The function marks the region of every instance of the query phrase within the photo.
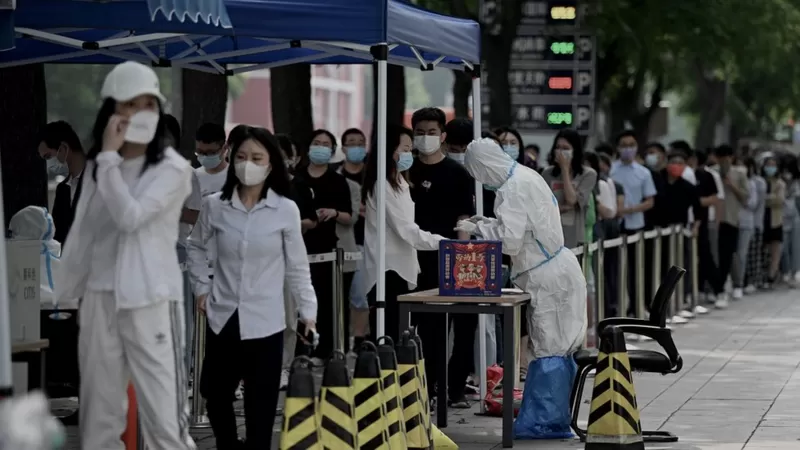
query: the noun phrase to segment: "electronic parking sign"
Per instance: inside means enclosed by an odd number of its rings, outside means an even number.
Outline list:
[[[556,104],[552,105],[514,105],[513,112],[514,126],[522,132],[531,132],[549,130],[558,130],[566,128],[572,128],[579,132],[591,132],[592,109],[591,105]]]
[[[589,70],[529,70],[515,69],[509,71],[508,76],[511,95],[572,96],[589,96],[593,94],[593,73]]]

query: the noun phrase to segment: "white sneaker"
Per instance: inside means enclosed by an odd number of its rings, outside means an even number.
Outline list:
[[[689,322],[689,320],[679,315],[674,315],[671,320],[671,324],[676,325],[680,325],[685,324]]]
[[[789,283],[790,279],[790,275],[788,274],[784,274],[782,277],[783,282],[785,283]]]
[[[726,293],[722,293],[717,296],[717,299],[714,304],[715,308],[720,309],[724,309],[728,307],[729,306],[729,302]]]
[[[687,309],[685,310],[683,310],[678,313],[679,316],[685,319],[691,319],[695,317],[695,314],[691,311]]]
[[[799,271],[794,274],[794,280],[796,283],[800,283],[800,271]]]
[[[708,312],[710,311],[706,308],[700,305],[696,305],[698,306],[695,306],[694,311],[695,314],[699,314],[701,315],[710,313]]]
[[[744,293],[747,294],[752,294],[756,292],[757,290],[757,289],[754,285],[750,284],[751,285],[746,286],[744,290]]]
[[[280,390],[285,390],[288,386],[289,375],[289,371],[288,369],[284,369],[281,374],[280,385]]]
[[[734,300],[738,300],[743,298],[743,290],[740,288],[736,288],[733,290],[733,294],[732,296]]]
[[[235,392],[235,398],[238,400],[240,400],[244,398],[244,386],[240,383]]]

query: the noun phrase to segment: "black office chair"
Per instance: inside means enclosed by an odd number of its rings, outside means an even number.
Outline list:
[[[654,340],[664,349],[665,353],[649,350],[635,350],[627,351],[632,371],[666,374],[677,373],[682,369],[683,363],[671,335],[671,330],[666,327],[667,313],[669,301],[679,281],[685,274],[687,270],[673,265],[667,273],[652,300],[649,319],[618,317],[604,319],[598,323],[596,336],[600,336],[606,327],[613,326],[621,328],[624,332],[648,337]],[[570,402],[572,406],[571,419],[571,427],[583,442],[586,437],[586,430],[581,430],[577,424],[584,385],[589,372],[597,366],[598,349],[585,349],[577,352],[574,357],[578,370],[571,394]],[[668,431],[642,431],[644,442],[678,442],[678,437]]]

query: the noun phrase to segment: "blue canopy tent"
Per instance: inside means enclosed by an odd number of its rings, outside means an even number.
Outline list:
[[[430,70],[439,67],[470,71],[473,76],[473,115],[475,136],[480,137],[480,25],[473,21],[449,17],[418,8],[402,0],[224,0],[233,28],[229,29],[188,22],[170,22],[159,16],[153,20],[140,8],[134,8],[134,0],[105,3],[56,0],[24,0],[16,12],[17,49],[0,54],[0,68],[36,63],[117,63],[128,59],[159,66],[170,66],[228,75],[298,63],[327,64],[362,64],[377,61],[377,148],[380,167],[386,164],[386,117],[387,63]],[[384,243],[386,228],[385,201],[386,179],[379,176],[377,192],[379,238]],[[385,247],[379,245],[377,299],[381,304],[385,299]],[[485,323],[480,320],[481,365],[485,373]],[[384,332],[383,309],[378,309],[378,336]],[[477,197],[477,210],[482,211],[482,195]]]

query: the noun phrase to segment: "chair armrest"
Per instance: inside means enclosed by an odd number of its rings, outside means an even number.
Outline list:
[[[632,325],[653,326],[648,320],[635,318],[621,317],[612,317],[601,320],[597,325],[597,336],[601,335],[604,329],[610,326],[625,326]]]
[[[671,332],[668,328],[663,328],[654,326],[640,325],[621,325],[619,327],[623,332],[645,336],[655,340],[665,351],[672,365],[671,373],[678,373],[682,368],[683,364],[682,359],[675,345]]]

